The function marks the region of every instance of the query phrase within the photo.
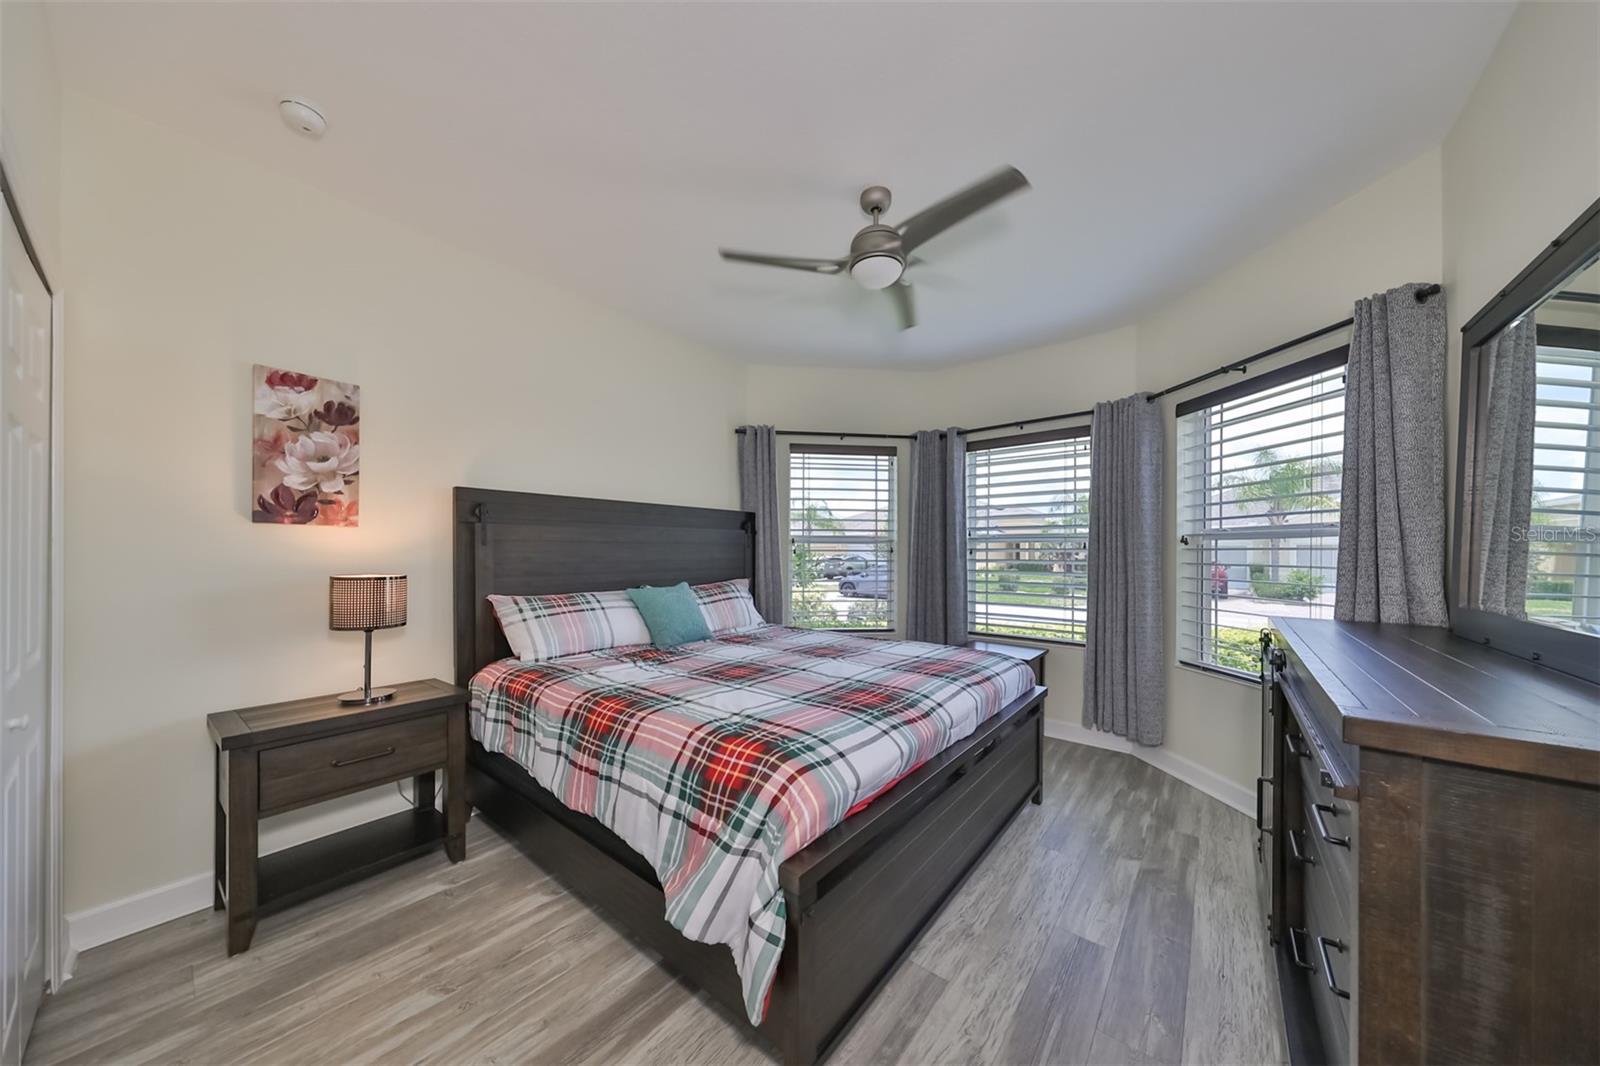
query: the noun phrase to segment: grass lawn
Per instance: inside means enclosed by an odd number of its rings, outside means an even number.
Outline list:
[[[1527,599],[1526,604],[1526,612],[1531,615],[1547,617],[1570,617],[1572,613],[1572,604],[1569,600]]]

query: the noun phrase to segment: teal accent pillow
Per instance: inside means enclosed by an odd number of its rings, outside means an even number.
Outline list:
[[[712,636],[696,597],[685,581],[675,586],[664,588],[648,586],[626,590],[644,620],[654,644],[661,648],[671,648],[683,644],[708,639]]]

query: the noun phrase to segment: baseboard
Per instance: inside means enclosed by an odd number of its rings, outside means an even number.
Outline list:
[[[1134,744],[1123,737],[1067,722],[1045,718],[1044,734],[1051,738],[1130,754],[1194,788],[1253,818],[1255,798],[1251,790],[1185,757],[1178,755],[1163,747],[1147,747]]]
[[[203,873],[66,916],[68,961],[64,969],[69,976],[78,953],[212,906],[211,874]],[[1043,729],[1046,736],[1059,740],[1128,753],[1241,812],[1254,816],[1254,798],[1251,791],[1188,759],[1161,748],[1144,748],[1116,735],[1086,728],[1079,724],[1045,718]]]
[[[68,943],[72,955],[183,916],[212,907],[213,895],[210,873],[193,876],[66,916]]]

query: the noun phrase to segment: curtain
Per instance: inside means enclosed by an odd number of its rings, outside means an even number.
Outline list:
[[[1163,742],[1166,711],[1163,518],[1164,428],[1162,408],[1143,393],[1119,400],[1095,404],[1091,433],[1091,473],[1087,567],[1087,615],[1084,678],[1083,725],[1127,737],[1142,745],[1159,745]]]
[[[1387,622],[1442,626],[1448,624],[1445,593],[1446,532],[1444,395],[1446,366],[1445,299],[1442,292],[1419,303],[1414,283],[1356,302],[1347,371],[1335,614],[1338,620]]]
[[[776,433],[771,425],[741,426],[738,436],[738,468],[741,508],[755,515],[754,562],[751,584],[752,596],[757,609],[768,622],[781,623],[785,620],[784,570],[783,549],[785,538],[781,523],[781,514],[778,491]]]
[[[1501,331],[1478,348],[1476,360],[1480,393],[1469,490],[1474,505],[1465,511],[1476,526],[1471,537],[1474,597],[1471,607],[1524,618],[1528,559],[1527,531],[1531,523],[1537,362],[1536,329],[1532,313]]]
[[[965,487],[965,437],[954,427],[944,431],[922,431],[915,433],[910,448],[911,470],[911,496],[906,605],[906,639],[956,645],[964,644],[968,638],[966,510]]]

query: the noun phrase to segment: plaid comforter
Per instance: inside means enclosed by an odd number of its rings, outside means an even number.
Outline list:
[[[751,1022],[760,1022],[785,937],[785,904],[778,878],[779,864],[926,760],[960,739],[1034,685],[1028,666],[1000,655],[937,645],[765,626],[668,650],[645,647],[613,649],[534,663],[504,660],[482,669],[471,682],[472,732],[486,749],[510,756],[571,810],[594,816],[648,860],[665,890],[667,921],[689,938],[732,948]]]

